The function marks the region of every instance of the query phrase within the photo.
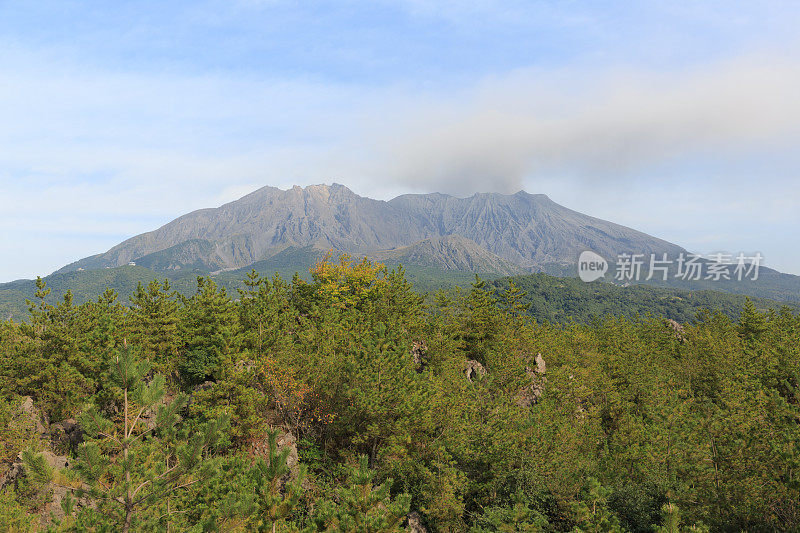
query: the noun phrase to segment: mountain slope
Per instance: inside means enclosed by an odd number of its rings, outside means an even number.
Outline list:
[[[559,205],[542,194],[534,195],[521,191],[513,195],[477,194],[468,198],[457,198],[441,194],[405,195],[391,200],[389,204],[412,216],[427,231],[433,233],[462,235],[504,259],[525,267],[543,267],[549,264],[574,264],[582,251],[590,249],[606,257],[613,257],[623,252],[650,253],[665,252],[673,254],[683,250],[678,246],[626,227],[582,214]]]
[[[508,262],[527,269],[544,267],[549,264],[574,264],[580,252],[588,248],[608,257],[625,252],[649,253],[681,251],[680,247],[623,226],[578,213],[557,204],[545,196],[521,192],[513,195],[477,194],[468,198],[458,198],[441,194],[404,195],[387,202],[360,197],[341,184],[293,187],[287,191],[266,187],[216,209],[203,209],[180,217],[156,230],[133,237],[105,252],[67,265],[62,271],[122,266],[132,261],[143,262],[157,270],[205,268],[209,271],[240,268],[268,258],[286,247],[312,247],[362,254],[406,247],[432,238],[431,243],[418,245],[436,253],[451,252],[452,256],[438,262],[443,265],[462,263],[467,255],[485,255],[487,251]],[[465,241],[434,241],[449,236],[463,237]],[[470,250],[459,249],[461,245],[469,246]],[[477,253],[475,245],[485,251]]]
[[[445,270],[495,274],[508,276],[525,273],[525,269],[501,258],[476,244],[467,238],[456,235],[449,235],[444,237],[436,237],[425,239],[411,245],[391,250],[379,251],[369,255],[377,260],[389,264],[399,264],[426,267],[433,267]]]

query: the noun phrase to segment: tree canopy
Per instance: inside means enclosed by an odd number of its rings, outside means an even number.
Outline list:
[[[55,531],[333,531],[390,532],[423,527],[428,531],[790,531],[800,529],[800,392],[800,317],[791,310],[764,310],[747,301],[738,320],[721,311],[704,311],[678,323],[654,316],[608,316],[585,321],[536,320],[528,311],[541,307],[521,283],[489,284],[477,278],[466,290],[417,295],[401,270],[345,257],[323,259],[305,279],[265,278],[252,271],[233,297],[209,278],[198,278],[195,293],[182,298],[164,281],[139,286],[124,305],[112,290],[93,302],[76,305],[69,295],[53,303],[42,281],[26,322],[0,325],[0,477],[13,470],[24,450],[23,472],[12,482],[0,482],[0,530],[34,530],[42,522]],[[79,441],[59,448],[47,423],[64,426],[70,419],[82,429]],[[40,410],[44,431],[37,431],[19,410],[25,396]],[[63,494],[61,517],[38,521],[54,493]],[[66,466],[50,467],[39,452],[64,454]],[[543,299],[548,309],[559,310],[560,301]]]

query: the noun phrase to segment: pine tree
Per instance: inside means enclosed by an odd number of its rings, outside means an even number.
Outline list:
[[[185,380],[192,385],[218,376],[223,367],[223,362],[233,364],[228,359],[235,351],[235,345],[239,329],[239,323],[233,304],[224,289],[220,290],[211,278],[197,277],[197,292],[190,298],[184,300],[184,319],[182,323],[183,351],[180,369]]]
[[[682,518],[680,510],[674,503],[667,503],[662,508],[662,524],[654,529],[656,533],[707,533],[710,529],[703,524],[687,526],[681,527]]]
[[[41,335],[46,326],[48,313],[51,308],[46,301],[47,297],[51,292],[51,289],[46,286],[46,282],[38,275],[35,283],[36,288],[35,295],[36,301],[26,299],[31,317],[30,323],[34,326],[33,335]]]
[[[367,456],[361,456],[358,467],[351,467],[348,472],[348,479],[345,487],[336,490],[334,498],[320,503],[315,511],[309,531],[318,531],[348,533],[390,533],[402,531],[401,524],[409,509],[411,496],[403,493],[396,498],[390,496],[391,479],[380,485],[374,486],[375,472],[369,469]]]
[[[582,499],[572,505],[575,514],[577,525],[573,531],[577,533],[618,533],[622,531],[617,516],[608,507],[608,497],[612,492],[594,478],[589,478],[587,488]]]
[[[496,306],[497,301],[486,288],[485,282],[477,274],[470,291],[464,303],[462,336],[464,341],[467,358],[476,360],[482,363],[486,363],[488,351],[492,348],[499,333],[500,319],[500,313]]]
[[[37,515],[28,513],[24,507],[19,503],[16,492],[11,486],[0,491],[0,531],[19,533],[32,533],[37,531],[40,519]]]
[[[470,529],[468,533],[486,533],[493,531],[504,533],[537,533],[551,529],[545,516],[534,510],[528,505],[518,500],[512,507],[504,507],[484,508],[481,516],[476,520],[476,524]]]
[[[266,459],[260,457],[254,464],[247,476],[254,481],[254,492],[255,498],[252,509],[250,510],[248,524],[252,530],[260,532],[282,531],[286,529],[288,520],[297,507],[302,493],[302,484],[305,478],[305,467],[299,467],[298,474],[292,479],[288,479],[292,476],[287,463],[290,452],[289,446],[279,451],[277,444],[278,430],[269,430],[268,435],[268,451]]]
[[[51,291],[40,278],[36,282],[38,303],[28,302],[31,315],[30,323],[20,325],[20,332],[31,341],[25,347],[25,356],[21,357],[17,393],[33,396],[52,420],[60,420],[73,414],[84,397],[94,393],[99,372],[96,358],[80,350],[88,329],[83,312],[74,305],[72,291],[67,291],[58,305],[53,306],[45,300]]]
[[[171,377],[176,368],[176,364],[180,340],[178,329],[179,318],[178,314],[179,306],[177,293],[171,289],[169,282],[166,278],[162,284],[154,280],[144,287],[140,282],[131,298],[131,323],[133,331],[132,341],[142,348],[144,356],[153,361],[157,370]]]
[[[151,368],[149,361],[140,359],[133,348],[125,345],[113,357],[109,370],[109,384],[120,388],[122,398],[118,416],[108,420],[96,404],[90,404],[80,417],[81,425],[89,439],[78,447],[78,459],[72,470],[88,488],[75,489],[76,497],[94,500],[100,513],[95,514],[95,520],[124,532],[134,529],[148,529],[169,519],[170,508],[164,509],[164,501],[172,493],[194,484],[200,475],[210,475],[211,464],[204,455],[213,448],[227,420],[223,418],[205,426],[184,440],[176,438],[176,425],[179,420],[178,411],[187,403],[187,396],[179,394],[169,402],[165,402],[165,377],[157,373],[147,384],[146,378]]]
[[[288,292],[286,283],[276,274],[272,281],[259,275],[256,271],[252,270],[244,281],[245,289],[239,289],[240,300],[237,307],[243,336],[242,343],[243,348],[248,349],[258,357],[269,351],[273,351],[278,346],[285,344],[287,340],[285,332],[289,324],[294,321],[294,313],[290,306]]]
[[[681,518],[680,511],[676,505],[667,502],[662,508],[662,525],[657,529],[657,533],[680,533],[680,526]]]
[[[525,292],[518,287],[513,281],[509,280],[508,286],[501,295],[500,306],[506,313],[512,317],[517,318],[523,316],[530,308],[530,304],[524,303]]]
[[[758,311],[752,301],[748,298],[742,311],[739,320],[739,333],[745,341],[751,344],[758,340],[768,328],[767,323],[766,316]]]
[[[182,524],[202,524],[202,531],[253,531],[276,532],[297,531],[296,523],[302,518],[301,501],[307,472],[303,464],[291,469],[288,464],[290,447],[278,448],[278,431],[270,430],[267,435],[268,447],[265,455],[258,454],[255,458],[249,453],[242,452],[221,459],[216,475],[203,480],[194,487],[194,492],[187,494],[183,504],[186,521]]]
[[[105,354],[116,347],[117,339],[121,338],[124,332],[124,309],[119,302],[117,292],[108,288],[98,299],[96,303],[86,304],[85,313],[89,321],[87,334],[81,349],[86,353],[95,352],[99,349]],[[96,358],[103,364],[107,363],[107,357]]]

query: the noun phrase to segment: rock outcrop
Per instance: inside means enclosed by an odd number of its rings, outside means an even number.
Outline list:
[[[40,518],[40,525],[45,528],[52,523],[54,519],[57,521],[63,519],[65,515],[62,505],[63,500],[73,489],[51,481],[41,488],[41,493],[48,496],[47,500],[37,513]],[[17,460],[0,480],[0,490],[7,486],[12,486],[17,489],[21,480],[28,474],[23,459],[21,451]],[[70,460],[69,456],[59,455],[49,450],[44,450],[41,454],[45,462],[51,471],[56,472],[70,466]],[[78,505],[86,503],[76,501]]]
[[[33,399],[29,396],[23,398],[20,407],[21,413],[34,424],[38,434],[44,436],[48,434],[47,425],[47,419],[34,404]]]
[[[422,523],[422,519],[420,515],[417,511],[413,511],[408,514],[406,519],[407,523],[406,528],[408,533],[427,533],[426,529]]]
[[[521,407],[529,407],[535,404],[543,394],[546,381],[546,363],[540,352],[535,357],[535,368],[526,367],[526,374],[532,384],[522,389],[515,398],[515,403]]]
[[[74,452],[78,445],[84,441],[84,432],[78,423],[75,419],[67,419],[50,425],[49,434],[51,443],[54,449],[62,451],[68,450]]]
[[[415,340],[412,344],[411,350],[412,360],[418,372],[422,372],[427,365],[427,357],[428,347],[424,340]]]
[[[543,376],[546,372],[546,364],[544,359],[540,352],[535,356],[536,372],[537,373]]]
[[[486,371],[485,367],[477,361],[473,360],[466,360],[465,367],[464,371],[466,378],[469,382],[474,382],[474,379],[485,375]]]
[[[299,473],[299,456],[297,446],[297,438],[290,432],[280,428],[274,428],[278,432],[276,440],[277,451],[279,452],[285,448],[289,448],[289,453],[287,459],[287,465],[293,477]],[[252,442],[250,446],[250,452],[253,456],[266,458],[269,457],[269,437],[266,435]]]
[[[290,451],[287,460],[287,466],[295,476],[298,472],[299,466],[299,457],[296,438],[292,433],[284,431],[279,434],[277,441],[278,449],[280,450],[288,447]]]
[[[665,321],[668,328],[672,329],[675,333],[676,338],[682,342],[686,341],[685,332],[685,327],[681,324],[673,319],[668,319]]]
[[[12,485],[16,486],[18,479],[24,476],[24,466],[21,460],[21,455],[18,462],[14,462],[4,474],[0,478],[0,490],[1,490],[8,485]]]
[[[487,273],[508,276],[531,273],[529,270],[509,262],[494,254],[467,238],[457,235],[447,235],[442,237],[432,237],[410,245],[388,250],[371,253],[370,257],[380,262],[438,268],[444,270],[466,271]]]

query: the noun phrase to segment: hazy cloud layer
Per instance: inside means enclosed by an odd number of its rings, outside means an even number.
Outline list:
[[[465,195],[488,188],[508,193],[521,189],[526,180],[535,182],[538,177],[566,176],[589,184],[599,180],[635,178],[646,181],[649,168],[680,158],[713,154],[717,160],[730,162],[762,150],[791,151],[800,137],[800,65],[790,62],[763,62],[754,58],[695,70],[687,73],[617,72],[577,76],[566,73],[522,72],[505,79],[485,82],[480,88],[404,110],[395,127],[375,128],[378,152],[385,154],[386,172],[395,179],[414,187]]]

